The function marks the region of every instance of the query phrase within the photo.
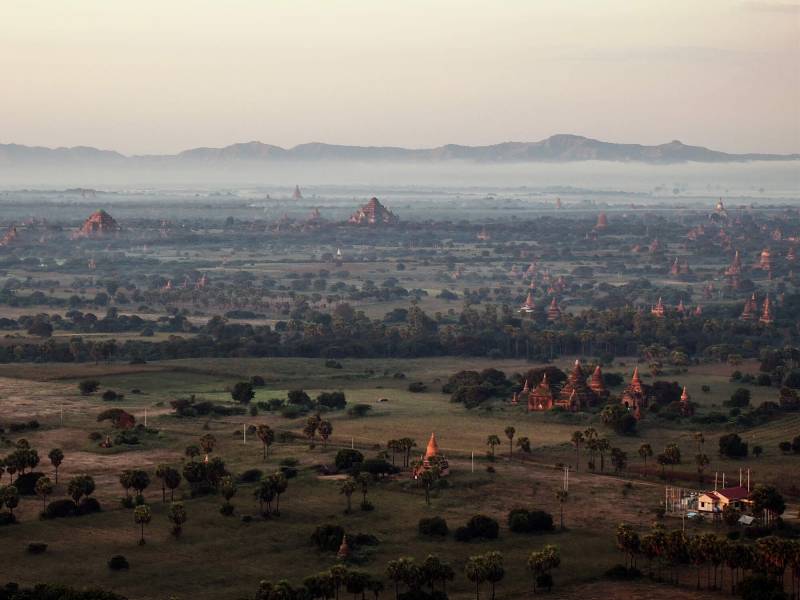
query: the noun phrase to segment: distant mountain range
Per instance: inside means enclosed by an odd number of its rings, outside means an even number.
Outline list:
[[[691,162],[712,163],[754,161],[800,160],[800,154],[732,154],[713,150],[703,147],[686,145],[678,141],[653,146],[605,142],[576,135],[558,134],[537,142],[508,142],[485,146],[448,145],[425,149],[373,146],[351,146],[316,143],[303,144],[287,149],[259,142],[238,143],[220,148],[194,148],[172,155],[150,155],[126,156],[117,152],[82,146],[67,148],[34,147],[14,144],[0,144],[0,168],[7,166],[155,166],[230,165],[242,163],[290,161],[297,162],[370,162],[374,161],[432,163],[454,160],[488,163],[563,162],[590,161],[640,162],[658,164]]]

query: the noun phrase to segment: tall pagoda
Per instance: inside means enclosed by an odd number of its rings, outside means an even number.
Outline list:
[[[740,286],[742,270],[742,264],[740,255],[738,250],[737,250],[731,263],[725,272],[725,275],[728,279],[730,286],[737,290]]]
[[[761,270],[767,271],[771,271],[773,267],[771,250],[768,248],[764,248],[760,254],[759,259],[759,266]]]
[[[680,411],[682,416],[690,416],[694,413],[694,409],[690,401],[690,396],[688,393],[686,386],[684,386],[682,392],[680,399]]]
[[[72,236],[76,238],[99,238],[114,235],[121,231],[121,228],[115,220],[105,211],[101,209],[89,216],[79,230]]]
[[[608,226],[608,222],[606,214],[602,212],[597,216],[597,221],[595,227],[596,230],[605,230]]]
[[[621,396],[621,402],[629,411],[633,411],[634,416],[639,420],[641,417],[641,410],[647,407],[648,403],[648,394],[640,378],[638,367],[635,367],[631,380],[624,390]]]
[[[767,294],[763,303],[761,316],[758,321],[764,324],[771,324],[775,321],[772,312],[770,299]]]
[[[547,310],[547,317],[548,321],[553,322],[558,321],[561,317],[562,313],[560,308],[555,297],[553,297],[551,302]]]
[[[657,304],[651,308],[651,314],[659,318],[663,318],[665,315],[665,307],[661,297],[659,297]]]
[[[743,321],[752,321],[756,320],[757,313],[758,307],[756,297],[754,292],[751,297],[746,301],[744,305],[743,310],[739,318]]]
[[[520,312],[527,313],[533,313],[535,310],[535,304],[533,296],[534,290],[533,282],[532,281],[525,301],[520,308]]]
[[[422,472],[429,470],[436,464],[438,467],[440,476],[445,476],[449,474],[449,464],[445,456],[441,453],[434,433],[432,433],[426,448],[425,454],[421,463],[414,469],[413,474],[414,479],[417,479]]]
[[[603,378],[603,376],[600,365],[597,365],[591,377],[589,384],[590,389],[591,389],[600,401],[604,401],[608,399],[610,395],[609,391],[606,387]]]

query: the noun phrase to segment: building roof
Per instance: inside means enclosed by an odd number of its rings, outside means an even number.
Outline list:
[[[426,449],[425,458],[428,458],[439,455],[439,450],[437,442],[435,437],[435,433],[432,433]]]
[[[741,486],[737,486],[733,487],[717,490],[716,494],[728,500],[740,500],[749,498],[750,494],[746,487]]]

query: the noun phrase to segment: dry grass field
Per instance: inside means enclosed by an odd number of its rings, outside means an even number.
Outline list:
[[[323,360],[287,359],[223,359],[167,361],[153,364],[7,365],[0,367],[0,412],[5,423],[38,418],[43,427],[23,434],[44,458],[51,447],[61,447],[66,455],[55,497],[65,496],[64,481],[83,472],[95,477],[102,514],[49,521],[38,520],[41,500],[25,497],[17,511],[21,523],[3,529],[0,564],[14,567],[4,578],[26,583],[47,580],[82,586],[90,582],[140,600],[250,598],[261,579],[287,579],[297,582],[336,563],[333,553],[320,553],[309,540],[316,524],[339,523],[350,533],[373,533],[381,543],[368,549],[362,569],[381,575],[387,561],[406,554],[419,559],[432,552],[453,563],[457,576],[450,588],[452,598],[473,598],[474,590],[462,573],[468,556],[497,548],[504,553],[507,575],[498,588],[499,598],[523,598],[529,595],[530,577],[524,565],[530,551],[555,543],[563,554],[554,597],[609,598],[623,591],[628,598],[690,598],[691,588],[683,590],[647,584],[620,584],[599,580],[603,572],[620,559],[614,547],[613,530],[623,520],[646,529],[663,495],[663,482],[634,473],[615,475],[586,472],[585,463],[570,475],[570,496],[564,507],[567,531],[533,536],[509,532],[505,521],[509,509],[518,506],[548,510],[558,519],[559,506],[555,494],[561,485],[561,463],[572,464],[576,454],[568,441],[572,431],[592,425],[629,454],[629,466],[638,467],[637,447],[645,440],[658,452],[667,443],[679,443],[685,458],[682,470],[693,471],[694,431],[645,418],[636,437],[619,437],[603,426],[597,415],[526,414],[522,408],[496,402],[490,410],[467,410],[439,390],[448,376],[461,369],[497,368],[511,374],[532,367],[524,362],[450,358],[422,360],[344,360],[342,369],[325,368]],[[189,498],[184,482],[177,495],[185,499],[189,518],[182,538],[172,539],[157,480],[144,493],[155,514],[146,531],[147,544],[139,547],[131,510],[120,507],[119,473],[126,468],[144,468],[152,475],[157,464],[183,465],[183,449],[204,433],[204,422],[219,442],[215,452],[234,474],[255,467],[270,472],[286,457],[299,460],[299,472],[281,501],[281,517],[244,523],[240,516],[257,514],[252,484],[242,484],[233,500],[237,515],[226,518],[219,513],[220,497]],[[304,418],[288,419],[272,413],[213,418],[176,418],[169,408],[169,400],[189,395],[229,403],[232,384],[253,375],[264,376],[268,385],[257,389],[256,401],[285,396],[288,390],[303,388],[313,397],[322,390],[344,390],[349,404],[363,403],[373,407],[367,417],[357,418],[342,412],[327,412],[335,430],[327,449],[299,441],[276,443],[266,464],[262,461],[260,444],[254,436],[242,443],[241,425],[266,423],[278,431],[300,433]],[[446,488],[434,491],[431,507],[426,506],[423,492],[404,475],[373,486],[368,495],[376,510],[346,514],[337,481],[318,477],[315,465],[332,464],[336,450],[352,445],[371,457],[393,437],[414,437],[420,453],[433,430],[453,469]],[[765,446],[762,457],[744,462],[720,460],[715,451],[719,428],[705,431],[711,471],[726,471],[730,479],[742,465],[751,468],[754,481],[780,482],[786,491],[787,476],[797,473],[797,457],[779,455],[777,443],[800,432],[800,417],[791,415],[745,432],[744,437]],[[498,541],[466,543],[424,540],[416,531],[419,517],[435,515],[445,516],[452,531],[477,512],[493,516],[502,524]],[[137,446],[102,449],[86,438],[92,430],[105,434],[109,427],[96,421],[96,414],[112,405],[126,410],[160,431]],[[728,381],[730,368],[699,367],[677,377],[704,407],[720,406],[736,386]],[[507,460],[508,446],[502,431],[509,425],[532,440],[533,453]],[[494,473],[487,472],[485,438],[492,433],[502,438]],[[114,554],[125,554],[132,566],[128,572],[110,572],[105,563]],[[101,381],[100,393],[81,397],[76,383],[89,377]],[[24,547],[33,540],[49,543],[47,554],[27,555]],[[125,394],[124,400],[108,404],[99,395],[108,388]],[[408,382],[421,381],[429,387],[426,393],[409,393]],[[775,391],[753,387],[755,402]],[[789,517],[796,517],[796,498],[790,498]],[[701,384],[711,385],[710,394],[700,392]],[[45,457],[39,470],[51,471]]]

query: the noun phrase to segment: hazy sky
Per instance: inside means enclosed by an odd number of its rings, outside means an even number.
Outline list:
[[[255,140],[286,146],[312,141],[369,145],[433,146],[445,143],[484,144],[510,140],[534,141],[555,133],[574,133],[614,141],[660,143],[675,139],[728,151],[800,152],[800,5],[797,1],[679,0],[1,0],[0,13],[0,141],[42,145],[90,145],[133,153],[157,153]]]

